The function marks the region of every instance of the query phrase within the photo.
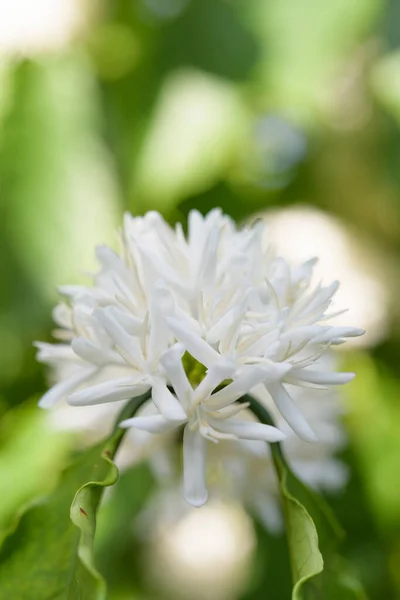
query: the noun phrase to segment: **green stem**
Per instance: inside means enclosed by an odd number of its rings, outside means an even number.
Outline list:
[[[151,397],[151,390],[150,390],[141,395],[131,399],[124,407],[119,414],[115,423],[114,430],[104,451],[108,458],[112,460],[115,456],[126,433],[126,429],[121,428],[119,425],[122,421],[133,417],[138,411]]]
[[[290,524],[287,504],[283,496],[283,486],[286,486],[285,480],[286,476],[284,471],[288,469],[287,464],[283,453],[281,444],[279,442],[269,443],[271,451],[274,466],[278,481],[279,481],[279,488],[281,495],[281,505],[285,521],[286,531],[289,531]],[[261,423],[272,426],[276,426],[275,425],[267,409],[253,397],[249,395],[245,395],[239,401],[249,403],[249,409]],[[293,562],[289,539],[287,538],[290,560],[293,580],[296,584],[296,570]]]
[[[246,395],[240,398],[240,402],[245,402],[249,404],[249,409],[256,417],[261,423],[272,426],[276,426],[271,417],[267,409],[259,402],[253,397],[249,395]],[[277,470],[279,476],[281,469],[281,462],[284,461],[284,457],[281,445],[278,441],[270,444],[272,454],[276,470]]]

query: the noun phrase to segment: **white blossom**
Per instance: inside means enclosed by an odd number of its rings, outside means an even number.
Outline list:
[[[287,463],[296,476],[303,482],[316,490],[323,490],[331,493],[338,492],[344,487],[348,477],[347,466],[335,455],[346,445],[346,437],[341,420],[343,409],[334,390],[323,390],[296,388],[291,392],[306,416],[312,421],[319,441],[311,444],[300,439],[290,428],[280,414],[270,396],[261,384],[251,391],[253,396],[266,407],[278,425],[287,435],[281,445]],[[237,502],[245,506],[272,533],[280,532],[283,524],[279,498],[279,485],[269,445],[260,440],[242,440],[236,441],[228,440],[223,444],[208,444],[207,476],[210,500],[227,502]],[[173,514],[174,521],[186,515],[186,509],[178,500],[181,493],[175,459],[171,441],[164,438],[164,443],[149,455],[149,465],[158,485],[147,511],[154,514],[148,514],[148,523],[154,522],[156,515],[160,518]],[[128,460],[138,442],[137,437],[128,438],[124,453]],[[320,369],[334,364],[331,355],[315,368]],[[249,412],[246,416],[249,421],[252,416]],[[170,504],[174,497],[174,506]]]
[[[234,418],[238,413],[243,411],[243,405],[232,404],[217,410],[212,406],[212,391],[225,380],[235,374],[235,369],[230,361],[223,361],[210,367],[202,382],[194,390],[188,379],[180,359],[182,352],[181,347],[173,347],[160,358],[174,390],[174,396],[165,384],[159,383],[153,387],[153,402],[159,410],[159,414],[148,416],[136,416],[121,422],[121,427],[135,427],[153,433],[163,433],[175,427],[185,424],[183,436],[184,472],[184,494],[189,503],[196,506],[202,505],[207,500],[206,471],[206,454],[207,440],[213,441],[238,439],[257,440],[272,442],[281,441],[285,436],[281,431],[269,425]],[[245,378],[247,388],[250,377],[254,385],[260,377],[260,368],[250,366],[242,375],[238,375],[234,381],[225,387],[231,397],[235,397]]]
[[[215,209],[203,218],[196,210],[189,213],[187,237],[179,223],[173,230],[155,211],[140,217],[125,216],[118,253],[105,246],[96,248],[100,266],[91,286],[64,286],[60,290],[66,299],[55,310],[57,344],[38,343],[38,359],[51,366],[55,384],[40,400],[41,407],[50,407],[61,401],[78,406],[124,401],[150,390],[156,414],[131,418],[124,424],[156,433],[184,425],[184,476],[186,497],[196,505],[206,499],[205,478],[205,446],[207,440],[238,439],[280,440],[284,435],[275,428],[235,418],[244,407],[236,402],[258,384],[264,386],[291,429],[305,440],[315,441],[317,433],[296,405],[288,386],[323,388],[348,382],[354,374],[319,370],[315,366],[327,349],[363,332],[357,328],[328,326],[329,308],[338,284],[311,286],[311,277],[315,259],[296,267],[275,256],[268,243],[268,232],[262,224],[238,229],[230,218]]]

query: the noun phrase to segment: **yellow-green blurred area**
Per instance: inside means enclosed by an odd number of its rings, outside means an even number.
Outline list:
[[[75,448],[75,435],[53,430],[35,403],[47,385],[42,367],[35,362],[32,340],[51,340],[51,308],[57,300],[57,285],[84,281],[95,266],[94,244],[113,243],[124,210],[137,214],[156,208],[171,222],[184,219],[192,207],[204,212],[217,205],[240,222],[270,210],[271,240],[294,261],[320,254],[320,277],[327,281],[340,278],[339,308],[349,307],[341,322],[366,328],[367,336],[340,352],[340,362],[358,375],[344,392],[349,443],[343,454],[352,474],[346,489],[329,500],[348,534],[341,552],[353,563],[370,599],[400,598],[400,313],[398,309],[400,248],[400,2],[394,0],[153,0],[0,0],[0,529],[5,532],[23,506],[53,487]],[[146,535],[135,535],[134,516],[145,505],[149,482],[146,473],[131,480],[124,475],[119,490],[119,516],[108,505],[99,535],[99,563],[109,582],[111,600],[138,598],[289,599],[290,581],[284,538],[270,536],[259,527],[227,512],[221,522],[217,507],[175,533],[174,546],[146,543]],[[209,526],[227,543],[210,551],[203,533]]]

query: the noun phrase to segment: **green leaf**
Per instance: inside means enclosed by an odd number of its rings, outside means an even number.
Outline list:
[[[50,424],[44,411],[40,411],[30,402],[26,402],[8,412],[0,419],[0,478],[3,490],[7,490],[2,496],[0,506],[0,540],[5,531],[9,526],[10,521],[18,509],[40,495],[49,493],[57,482],[61,471],[65,466],[72,442],[72,437],[69,433],[55,430]]]
[[[62,281],[74,280],[79,269],[90,269],[95,265],[93,247],[101,239],[110,239],[116,222],[118,196],[113,171],[100,134],[101,120],[99,101],[91,71],[78,52],[72,52],[52,57],[48,56],[39,61],[15,61],[9,105],[3,127],[0,143],[0,175],[2,195],[8,201],[1,207],[1,219],[7,218],[6,238],[16,261],[38,297],[38,312],[42,307],[40,300],[53,298],[52,290]],[[31,323],[36,319],[31,314],[29,301],[20,294],[18,305],[27,306],[25,319]],[[71,219],[65,219],[65,214],[71,214]]]
[[[27,509],[22,515],[15,529],[6,537],[0,550],[0,600],[102,600],[106,598],[106,588],[105,581],[95,567],[93,556],[93,549],[96,524],[96,514],[104,488],[114,484],[119,476],[113,459],[125,432],[117,426],[105,444],[101,444],[85,452],[64,474],[56,490],[50,495]],[[148,398],[146,394],[133,400],[126,406],[117,422],[134,414]]]
[[[291,494],[288,488],[288,478],[291,478],[291,473],[287,468],[283,460],[279,457],[275,461],[279,478],[284,513],[287,532],[290,558],[293,580],[294,585],[292,595],[293,600],[301,600],[302,596],[302,590],[304,583],[313,577],[322,572],[324,565],[323,557],[319,549],[317,529],[311,517],[305,508],[296,497]]]
[[[272,444],[271,448],[281,493],[282,506],[284,514],[293,582],[292,600],[331,599],[362,600],[366,597],[356,575],[345,561],[337,555],[337,548],[344,536],[344,532],[324,499],[306,486],[294,475],[289,467],[279,444]],[[250,403],[250,408],[260,421],[269,424],[273,423],[266,409],[250,396],[246,396],[242,399]]]

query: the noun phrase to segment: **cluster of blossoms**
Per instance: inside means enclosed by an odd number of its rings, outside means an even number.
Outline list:
[[[138,415],[120,424],[124,427],[133,427],[153,433],[167,432],[183,425],[184,489],[186,499],[195,506],[206,502],[206,449],[209,441],[232,440],[281,441],[286,437],[283,430],[238,416],[247,406],[236,401],[261,384],[290,429],[306,441],[316,441],[316,434],[288,391],[291,386],[323,388],[348,382],[354,374],[320,370],[321,357],[330,346],[342,343],[348,337],[362,334],[361,329],[327,326],[329,306],[338,284],[311,286],[314,259],[299,266],[292,266],[271,251],[263,222],[238,230],[232,220],[214,209],[205,218],[196,211],[190,212],[187,237],[179,224],[172,230],[155,211],[137,219],[126,214],[120,239],[121,246],[119,255],[106,246],[96,248],[100,267],[92,286],[68,286],[60,289],[65,299],[55,310],[57,344],[38,343],[38,359],[51,366],[57,383],[40,400],[41,407],[50,407],[64,399],[73,407],[124,401],[150,390],[155,414]]]

